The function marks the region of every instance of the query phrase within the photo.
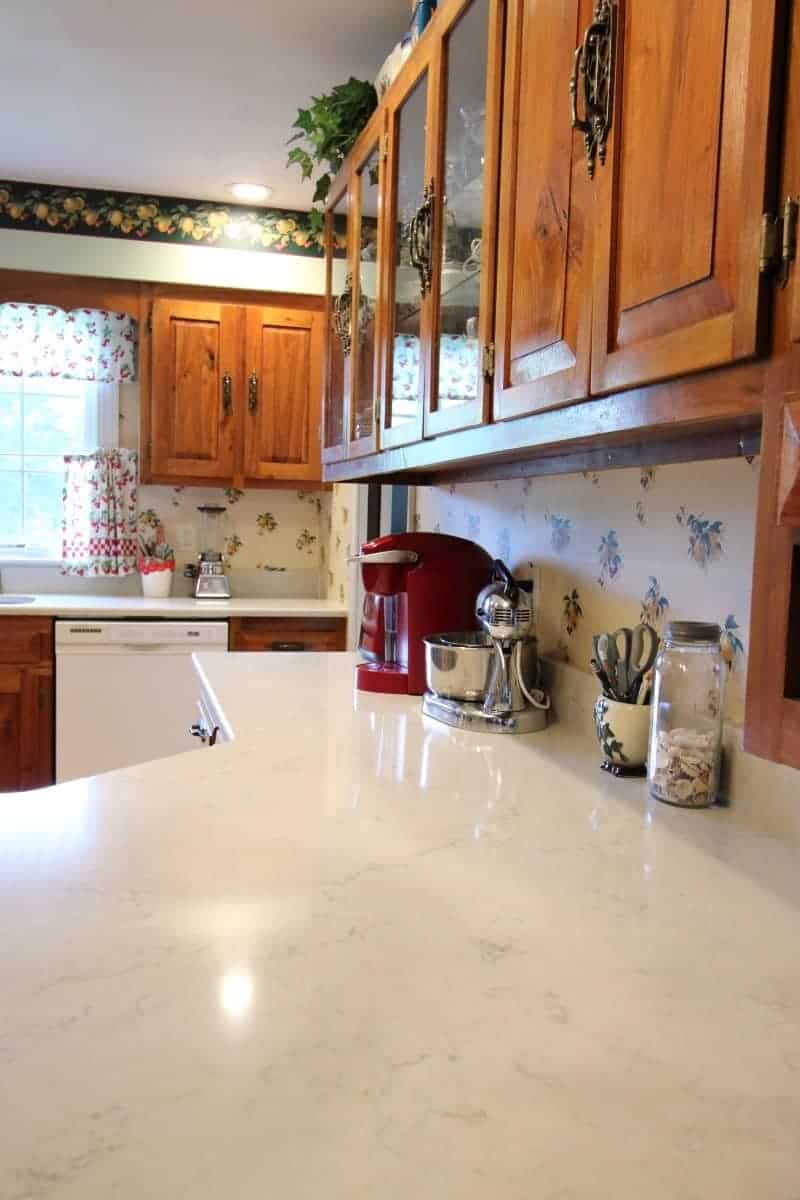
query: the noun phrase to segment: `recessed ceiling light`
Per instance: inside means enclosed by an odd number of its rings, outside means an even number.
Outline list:
[[[272,188],[262,184],[251,183],[247,182],[237,182],[230,185],[230,191],[236,199],[246,202],[260,202],[268,199],[272,193]]]

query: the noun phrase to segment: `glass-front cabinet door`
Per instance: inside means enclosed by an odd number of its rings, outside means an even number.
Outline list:
[[[349,458],[376,452],[379,417],[381,348],[380,328],[383,228],[382,180],[386,149],[382,112],[372,135],[364,134],[366,148],[355,165],[352,182],[353,248],[354,256],[351,367],[349,406]]]
[[[327,211],[325,236],[326,250],[326,342],[322,444],[322,459],[324,463],[341,461],[347,457],[347,400],[351,377],[351,358],[350,315],[352,295],[352,265],[350,261],[350,193],[346,184],[340,193],[335,196]]]
[[[430,51],[434,43],[422,38],[415,49],[414,59],[418,69],[402,98],[390,104],[388,113],[390,149],[387,207],[388,226],[386,239],[387,284],[385,314],[385,361],[383,365],[383,423],[380,440],[382,448],[411,443],[422,439],[424,406],[430,361],[431,337],[430,303],[432,267],[432,188],[433,154],[429,134],[432,122],[433,100],[430,73]]]
[[[449,18],[448,28],[442,30],[434,69],[440,91],[435,138],[438,153],[435,172],[434,273],[432,284],[433,361],[431,385],[427,393],[424,427],[426,437],[479,424],[489,417],[493,366],[494,290],[495,273],[494,238],[497,216],[497,192],[504,7],[502,0],[468,0],[439,14]]]

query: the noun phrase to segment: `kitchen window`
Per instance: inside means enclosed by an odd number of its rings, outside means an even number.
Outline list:
[[[118,444],[118,385],[48,377],[21,378],[0,375],[0,559],[61,560],[63,489],[65,472],[64,455],[87,453]]]

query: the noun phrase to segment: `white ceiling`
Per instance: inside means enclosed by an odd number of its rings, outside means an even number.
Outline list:
[[[225,186],[238,179],[272,184],[271,205],[309,208],[312,189],[286,168],[286,143],[297,108],[351,75],[371,80],[410,20],[410,0],[161,0],[40,0],[15,4],[3,0],[0,75],[3,81],[3,134],[0,143],[0,178],[111,188],[205,199],[230,199]]]

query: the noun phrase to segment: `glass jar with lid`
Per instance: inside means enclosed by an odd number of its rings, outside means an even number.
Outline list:
[[[658,800],[686,807],[705,807],[714,803],[718,794],[721,756],[723,704],[727,668],[721,653],[721,631],[718,625],[698,622],[674,621],[667,625],[656,665],[651,727],[648,779],[651,792]]]

